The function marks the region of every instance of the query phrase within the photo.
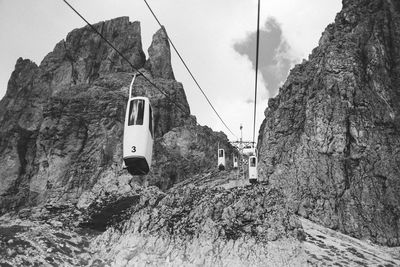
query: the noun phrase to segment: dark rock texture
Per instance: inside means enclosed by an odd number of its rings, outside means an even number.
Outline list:
[[[89,249],[90,241],[96,235],[91,231],[87,231],[75,232],[65,228],[60,222],[52,221],[47,223],[42,221],[30,221],[13,218],[5,216],[0,218],[0,266],[98,266],[102,262],[98,260],[93,260],[93,253]]]
[[[261,176],[272,184],[282,188],[298,214],[329,227],[352,235],[359,238],[366,238],[378,243],[392,246],[400,245],[400,32],[400,1],[382,0],[361,0],[359,1],[343,1],[343,10],[336,15],[335,23],[328,26],[322,36],[318,47],[314,49],[308,60],[294,67],[278,95],[269,101],[259,138],[260,168]]]
[[[115,200],[132,197],[130,193],[132,182],[160,185],[164,190],[190,175],[213,167],[217,152],[217,143],[220,142],[230,149],[226,135],[213,132],[206,127],[195,126],[195,118],[190,115],[190,110],[182,84],[174,80],[170,59],[169,47],[164,31],[157,31],[150,49],[149,69],[145,68],[146,59],[141,46],[140,22],[130,22],[127,16],[93,25],[137,68],[149,79],[165,92],[160,92],[140,75],[134,82],[133,95],[150,97],[153,108],[155,127],[155,141],[152,171],[149,175],[132,177],[122,167],[122,141],[124,117],[129,85],[135,71],[95,33],[88,27],[74,30],[47,55],[39,66],[28,60],[18,59],[15,70],[11,76],[5,97],[0,101],[0,213],[31,205],[49,205],[58,208],[76,206],[87,209],[94,201],[103,202],[105,195],[113,195]],[[202,146],[196,146],[193,142],[181,141],[196,136],[202,141]],[[180,132],[186,132],[181,136],[175,135]]]

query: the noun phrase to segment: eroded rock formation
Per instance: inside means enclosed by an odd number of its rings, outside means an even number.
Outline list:
[[[171,64],[171,56],[169,42],[164,26],[161,30],[160,28],[153,37],[152,44],[148,50],[149,58],[146,63],[146,68],[150,69],[153,75],[153,77],[160,78],[170,79],[174,79],[174,75],[173,70]]]
[[[260,164],[262,176],[273,185],[283,188],[294,208],[300,215],[331,228],[336,229],[360,238],[366,238],[379,243],[393,246],[400,244],[400,66],[400,5],[399,1],[383,0],[364,0],[362,1],[343,1],[343,9],[336,17],[335,22],[327,27],[320,40],[318,47],[314,49],[308,60],[294,67],[277,97],[269,101],[259,138]]]
[[[228,188],[213,186],[215,181],[235,178],[235,173],[214,173],[200,177],[188,185],[178,185],[169,191],[167,195],[161,198],[154,197],[148,200],[146,207],[135,207],[130,218],[120,224],[110,228],[100,236],[93,241],[92,246],[98,251],[97,255],[101,261],[112,265],[125,266],[140,265],[150,262],[155,265],[164,265],[193,266],[197,265],[214,266],[265,266],[306,265],[306,258],[300,242],[304,237],[300,222],[286,204],[285,197],[278,190],[264,186],[256,186]]]

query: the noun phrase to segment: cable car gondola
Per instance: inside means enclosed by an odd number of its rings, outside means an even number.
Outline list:
[[[249,181],[250,183],[254,183],[258,181],[257,164],[257,156],[250,156],[249,159]]]
[[[233,158],[233,168],[237,169],[238,167],[238,158],[239,157],[235,156]]]
[[[132,80],[129,91],[129,98],[127,104],[124,128],[123,149],[123,160],[126,167],[131,175],[140,175],[147,174],[150,169],[152,158],[154,131],[154,122],[150,100],[146,97],[132,97],[132,88],[136,75],[135,75]]]
[[[225,160],[225,153],[224,149],[218,149],[218,169],[221,170],[225,170],[226,163]]]

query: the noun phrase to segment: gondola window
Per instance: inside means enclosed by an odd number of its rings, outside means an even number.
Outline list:
[[[130,102],[129,113],[129,118],[128,125],[143,125],[144,109],[144,100],[140,99],[135,99]]]
[[[256,167],[256,158],[254,157],[250,159],[250,166],[252,167]]]

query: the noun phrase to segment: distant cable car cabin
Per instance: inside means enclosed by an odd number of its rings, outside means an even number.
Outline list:
[[[224,149],[218,149],[218,169],[221,170],[225,170],[226,163],[225,160],[225,153]]]
[[[249,159],[249,179],[250,183],[252,183],[257,182],[258,178],[257,167],[257,157],[255,156],[250,156]]]
[[[256,149],[253,147],[249,146],[245,146],[243,149],[243,154],[249,156],[255,156],[256,154]]]
[[[235,156],[233,158],[233,168],[237,169],[238,167],[238,158],[239,157]]]
[[[128,103],[127,104],[124,128],[123,149],[123,160],[126,167],[131,175],[140,175],[147,174],[150,169],[152,159],[152,155],[154,134],[154,123],[151,105],[149,99],[146,97],[132,97],[132,88],[136,75],[132,79],[130,86]]]

